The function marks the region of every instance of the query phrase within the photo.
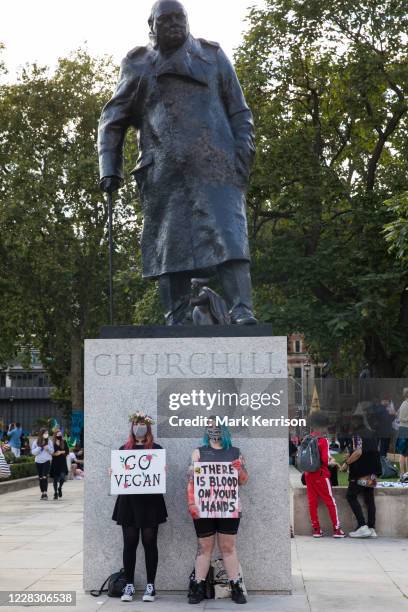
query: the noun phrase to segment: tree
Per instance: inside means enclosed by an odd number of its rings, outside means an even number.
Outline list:
[[[408,331],[408,269],[389,249],[383,229],[394,217],[385,202],[408,191],[407,140],[408,51],[405,42],[408,20],[405,2],[397,0],[266,0],[266,9],[250,11],[248,31],[236,57],[238,71],[255,118],[258,140],[258,156],[248,197],[257,307],[262,319],[275,321],[275,332],[285,333],[300,328],[310,340],[311,349],[322,361],[330,360],[339,374],[355,375],[364,361],[369,362],[376,376],[402,376],[407,373],[408,357],[405,344]]]
[[[34,65],[24,69],[17,83],[1,85],[0,92],[0,322],[2,330],[2,349],[0,359],[10,358],[21,346],[37,346],[54,384],[59,388],[58,397],[69,398],[74,409],[83,409],[83,339],[99,336],[100,325],[108,323],[108,273],[107,206],[99,187],[96,141],[98,120],[102,106],[109,99],[118,70],[110,61],[93,59],[83,50],[70,57],[60,60],[54,74],[45,68]],[[128,182],[115,203],[115,290],[117,323],[130,322],[139,286],[138,276],[140,268],[136,237],[140,229],[138,203],[135,199],[133,186]],[[129,140],[127,152],[127,169],[136,146]]]
[[[392,213],[394,218],[385,227],[385,233],[386,239],[390,247],[390,251],[395,254],[397,258],[406,262],[408,261],[408,192],[405,192],[397,195],[386,203]]]

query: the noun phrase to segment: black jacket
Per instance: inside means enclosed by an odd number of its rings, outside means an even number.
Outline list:
[[[64,455],[53,456],[51,464],[50,475],[51,477],[58,476],[62,473],[66,475],[68,473],[67,462],[66,458],[69,453],[69,448],[66,441],[64,439],[61,448],[57,447],[59,446],[54,445],[54,453],[58,450],[64,450]]]

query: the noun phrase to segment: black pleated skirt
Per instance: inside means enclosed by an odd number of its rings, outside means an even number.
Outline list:
[[[168,515],[163,495],[161,494],[149,494],[145,495],[118,495],[112,516],[112,520],[116,521],[118,525],[127,526],[133,526],[141,528],[148,527],[154,527],[166,521]]]

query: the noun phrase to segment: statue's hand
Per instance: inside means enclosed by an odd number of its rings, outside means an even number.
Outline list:
[[[121,180],[119,177],[115,176],[110,176],[112,177],[104,177],[100,182],[100,186],[101,190],[107,193],[112,193],[118,190],[121,184]]]

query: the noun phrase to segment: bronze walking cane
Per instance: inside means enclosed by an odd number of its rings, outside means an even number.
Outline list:
[[[110,321],[110,325],[113,325],[114,317],[113,285],[113,201],[112,192],[108,190],[107,194],[108,210],[108,229],[109,251],[109,301]]]

